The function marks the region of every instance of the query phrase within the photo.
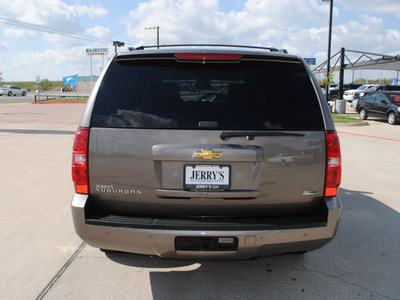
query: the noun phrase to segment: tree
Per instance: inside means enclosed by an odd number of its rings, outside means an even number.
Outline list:
[[[354,80],[353,83],[361,84],[365,84],[366,83],[366,79],[364,78],[361,78]]]
[[[367,84],[365,83],[372,84],[383,84],[390,85],[391,83],[391,79],[383,78],[384,79],[377,78],[379,79],[368,79],[368,83],[367,80],[364,78],[360,78],[356,80],[355,79],[354,83]]]
[[[329,83],[329,85],[334,84],[333,79],[333,72],[337,70],[333,69],[329,72],[329,73],[328,77],[327,77],[323,79],[319,82],[320,85],[326,87]]]
[[[47,90],[51,87],[52,83],[47,79],[44,79],[40,81],[40,85],[42,90]]]

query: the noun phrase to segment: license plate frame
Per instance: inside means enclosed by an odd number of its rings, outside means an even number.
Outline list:
[[[227,190],[231,188],[231,165],[227,165],[193,164],[185,164],[184,167],[183,185],[185,189],[208,190]],[[196,173],[192,172],[195,171]]]

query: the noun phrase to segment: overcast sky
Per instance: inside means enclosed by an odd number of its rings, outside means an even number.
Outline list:
[[[126,46],[151,45],[156,44],[156,31],[144,28],[156,26],[160,26],[160,44],[191,43],[215,43],[259,45],[285,48],[291,53],[306,57],[316,57],[318,64],[326,60],[328,38],[329,4],[320,0],[155,0],[148,1],[130,0],[100,1],[90,0],[0,0],[0,69],[4,81],[34,81],[37,75],[52,80],[60,80],[65,76],[76,74],[82,75],[90,75],[90,58],[85,53],[85,48],[109,47],[109,55],[105,57],[105,61],[111,58],[114,52],[112,41],[117,40],[125,42]],[[334,0],[332,51],[333,55],[342,48],[386,54],[400,54],[400,0]],[[93,74],[99,74],[102,63],[101,57],[93,57]],[[382,76],[380,71],[361,73],[357,71],[355,77],[368,75],[370,78]],[[384,77],[393,77],[397,76],[395,71],[383,73]],[[346,81],[352,80],[350,75],[346,74]],[[69,37],[71,33],[75,34],[75,38]],[[118,49],[123,51],[127,47]]]

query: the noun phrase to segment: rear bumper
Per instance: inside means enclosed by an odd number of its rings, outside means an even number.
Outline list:
[[[85,218],[85,206],[88,201],[88,195],[74,194],[72,201],[72,212],[76,233],[91,246],[104,249],[129,252],[148,255],[155,255],[167,258],[177,258],[230,259],[237,258],[244,259],[259,256],[301,251],[309,251],[322,247],[335,236],[341,212],[341,203],[338,197],[326,197],[327,219],[325,226],[307,227],[301,224],[296,228],[261,230],[198,230],[135,228],[123,225],[115,226],[107,226],[107,223],[100,225],[89,224]],[[175,250],[175,238],[182,237],[237,237],[237,250],[220,251]]]

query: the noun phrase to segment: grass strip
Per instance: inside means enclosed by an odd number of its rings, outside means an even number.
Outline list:
[[[37,101],[38,102],[87,102],[88,98],[59,98],[55,99],[45,100]]]
[[[332,115],[331,113],[334,122],[337,123],[360,123],[364,121],[360,119],[359,120],[358,114],[337,114],[333,113]]]

